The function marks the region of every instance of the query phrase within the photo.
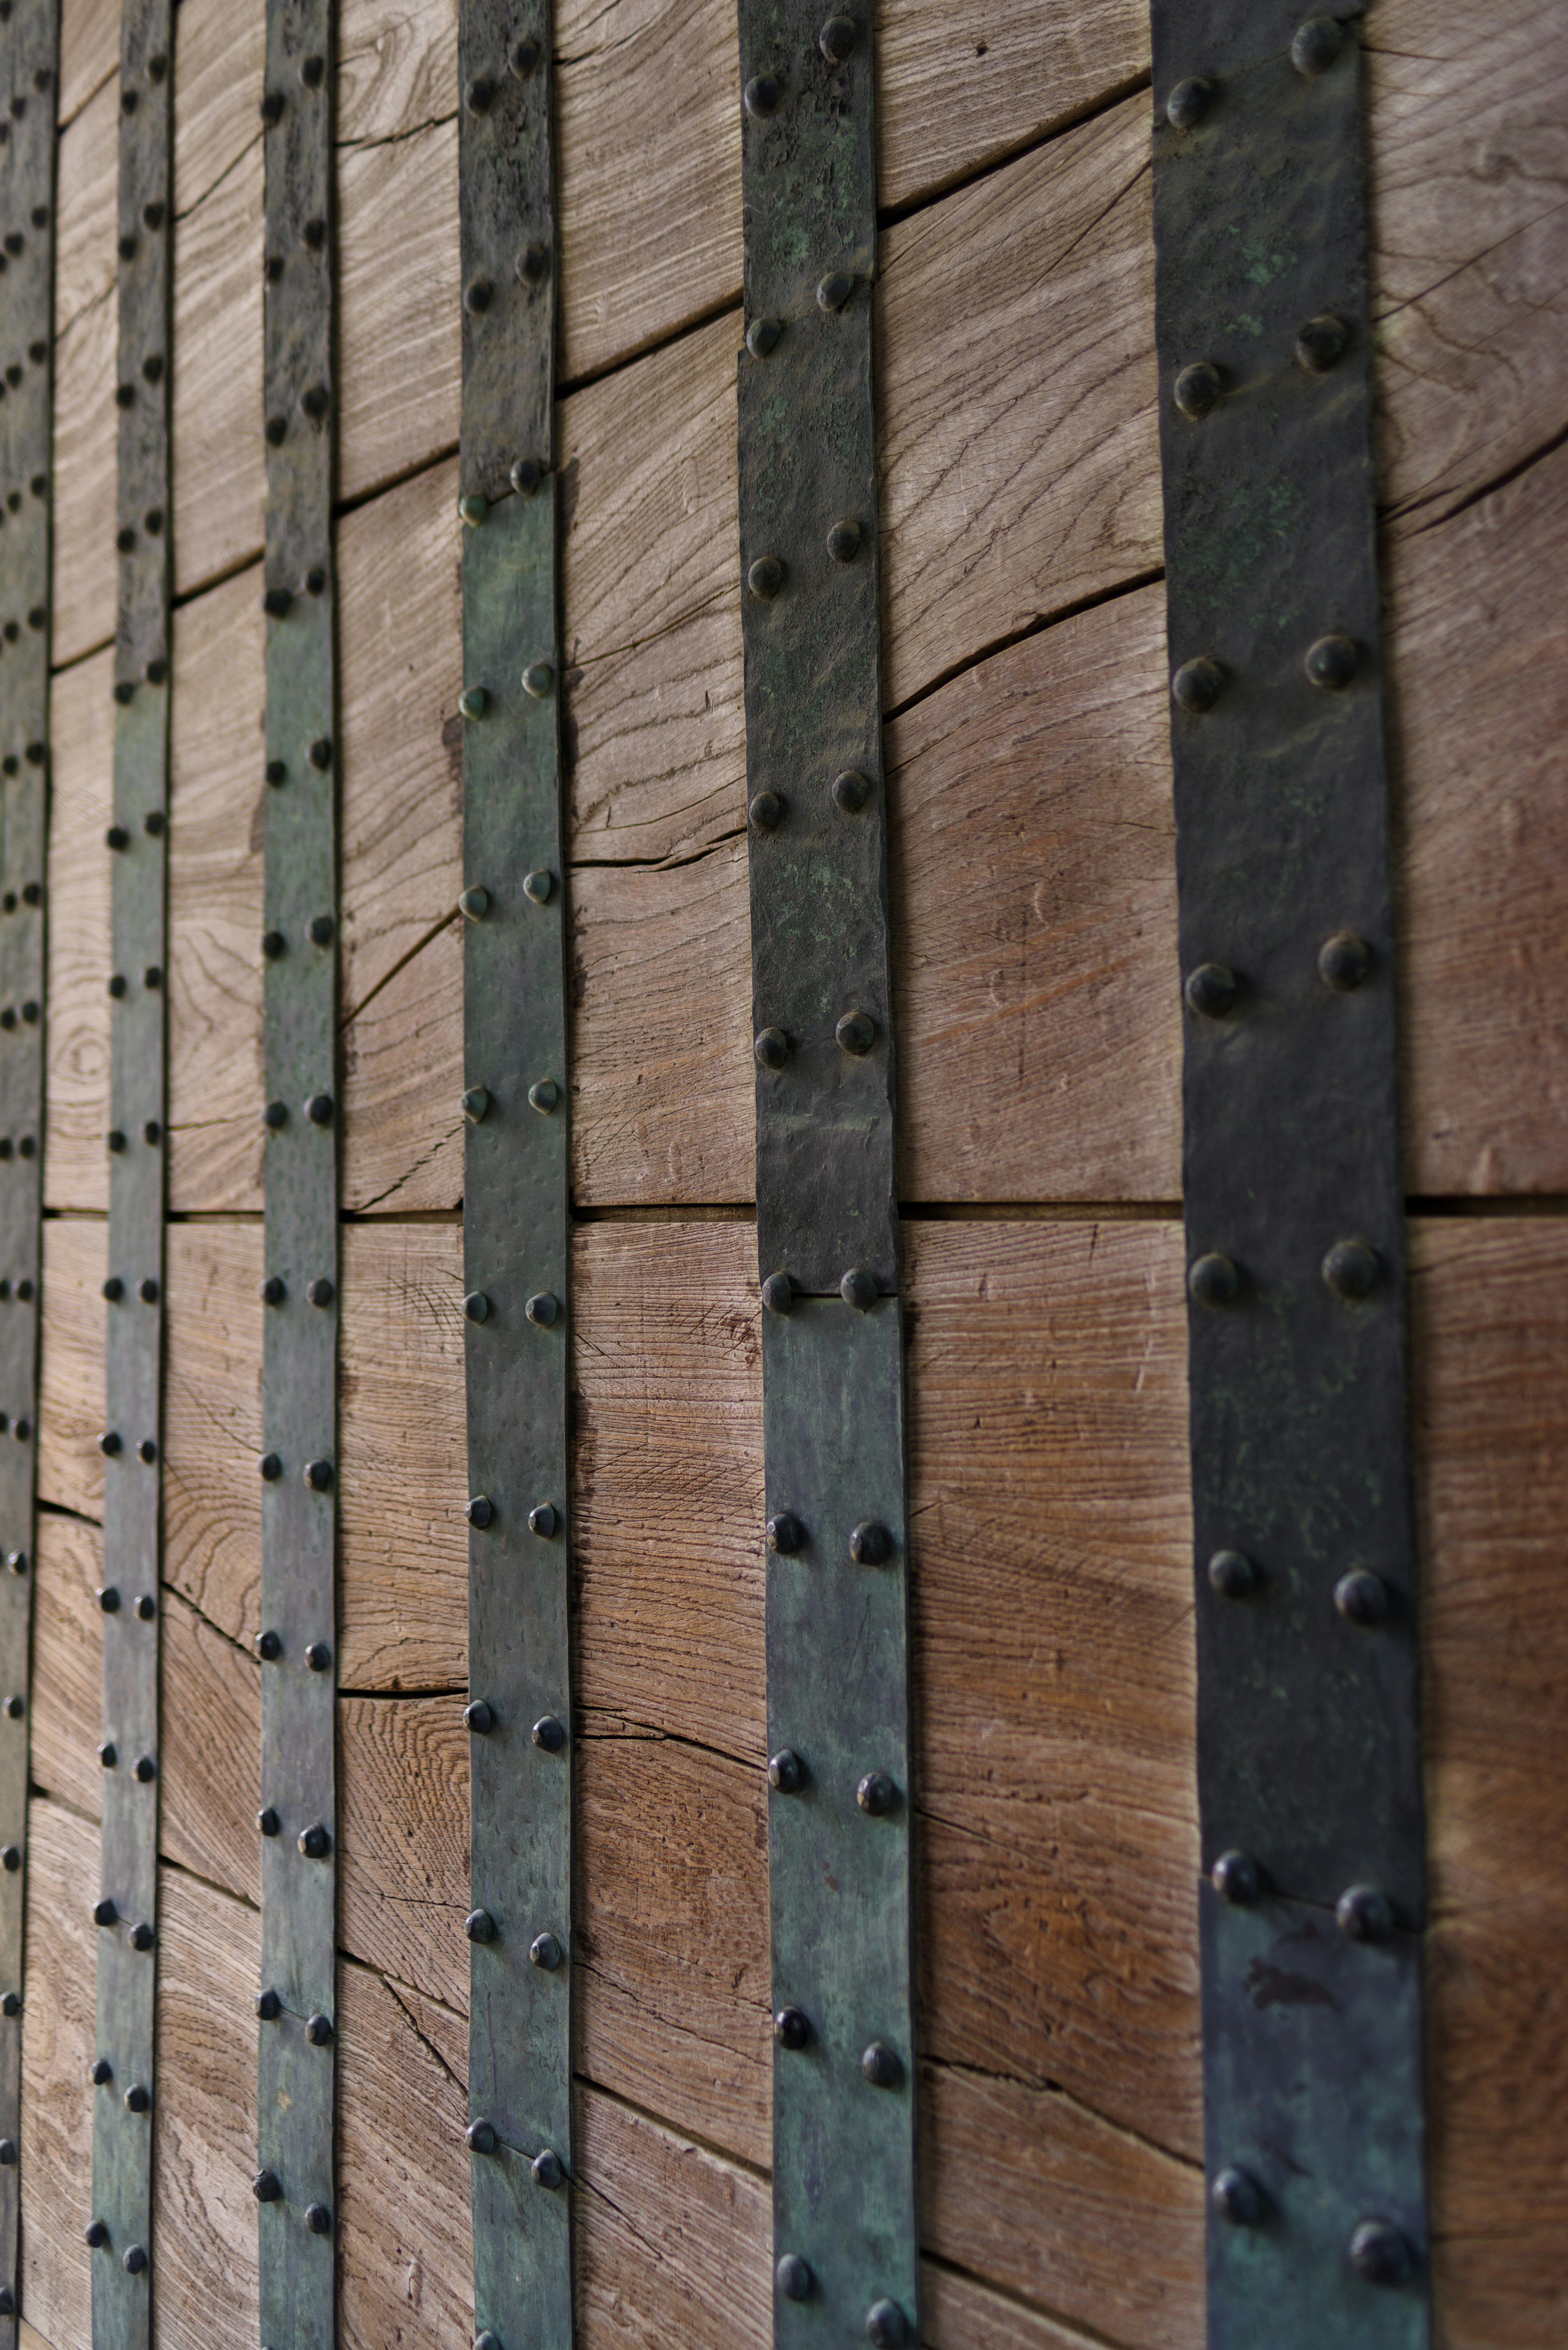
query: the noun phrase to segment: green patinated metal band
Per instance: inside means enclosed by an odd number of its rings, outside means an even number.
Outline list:
[[[876,244],[872,18],[740,0],[746,345],[738,360],[739,461],[757,1115],[757,1191],[768,1519],[767,1641],[774,2078],[774,2339],[780,2345],[915,2342],[919,2333],[903,1385],[881,727],[872,333]]]
[[[483,0],[465,0],[460,16],[460,201],[464,308],[461,471],[463,609],[464,1241],[470,1544],[471,1931],[470,2103],[476,2338],[493,2350],[566,2350],[573,2337],[571,2036],[573,1721],[567,1622],[571,1515],[566,1422],[571,1335],[566,924],[558,725],[557,525],[552,421],[555,254],[549,16]]]
[[[266,662],[264,986],[265,1265],[263,1292],[262,1692],[262,1948],[258,2022],[258,2210],[261,2341],[277,2350],[327,2350],[335,2338],[337,1439],[338,1294],[337,903],[334,495],[336,432],[334,114],[335,13],[328,0],[268,0],[266,17],[264,387],[268,494],[264,595]]]
[[[1417,1706],[1417,1573],[1407,1425],[1404,1201],[1400,1170],[1394,934],[1371,434],[1371,356],[1357,26],[1265,0],[1154,0],[1157,302],[1184,1045],[1184,1147],[1199,1701],[1210,2350],[1424,2350],[1430,2330],[1420,1995],[1426,1879]]]
[[[36,1475],[35,1442],[42,1186],[49,620],[55,120],[57,78],[57,0],[22,0],[0,27],[0,94],[10,99],[0,151],[0,227],[8,265],[0,279],[0,330],[9,392],[0,409],[0,514],[5,631],[0,659],[0,2350],[15,2350],[18,2293],[20,2087]]]
[[[169,725],[169,452],[172,0],[127,0],[120,30],[118,536],[119,576],[116,650],[113,823],[108,840],[112,879],[110,1149],[105,1432],[102,1808],[93,2147],[92,2311],[95,2350],[146,2350],[150,2341],[156,1959],[165,1094],[166,847]]]

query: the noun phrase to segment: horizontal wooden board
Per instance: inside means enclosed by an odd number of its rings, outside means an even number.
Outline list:
[[[81,2234],[89,2213],[92,2111],[88,2070],[94,2052],[96,1936],[90,1911],[98,1889],[99,1838],[96,1826],[36,1796],[29,1804],[26,1960],[26,2003],[23,2021],[20,2177],[23,2208],[19,2301],[52,2350],[82,2350],[91,2340],[89,2252]]]
[[[64,0],[59,17],[59,89],[57,118],[62,128],[70,122],[118,68],[120,19],[119,0]]]

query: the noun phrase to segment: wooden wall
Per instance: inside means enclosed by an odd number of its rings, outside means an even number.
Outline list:
[[[925,2339],[931,2350],[1199,2350],[1202,2228],[1179,1182],[1178,993],[1152,339],[1145,0],[894,0],[881,12],[879,362],[888,763],[903,1094],[918,1703]],[[566,0],[559,11],[563,494],[575,1007],[579,2335],[587,2349],[765,2350],[771,2314],[759,1356],[735,470],[741,214],[733,9],[728,0]],[[1568,18],[1551,0],[1378,0],[1369,26],[1435,1922],[1430,1941],[1434,2214],[1443,2350],[1556,2350],[1568,2333]],[[462,2343],[468,2325],[455,0],[341,0],[343,939],[346,1209],[341,1435],[340,2314],[362,2350]],[[253,2345],[261,1202],[261,0],[183,0],[177,70],[171,1093],[156,2326],[161,2350]],[[47,1232],[27,2003],[25,2033],[24,2305],[47,2350],[87,2343],[113,567],[114,0],[64,0]]]

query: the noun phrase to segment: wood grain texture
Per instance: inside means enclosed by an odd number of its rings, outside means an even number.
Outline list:
[[[107,1212],[109,1065],[110,857],[103,843],[112,811],[113,717],[111,647],[54,678],[51,693],[51,795],[47,859],[47,1003],[44,1172],[45,1200],[49,1208]]]
[[[118,122],[118,25],[115,30],[116,74],[64,133],[59,143],[59,241],[63,274],[57,280],[51,577],[52,657],[57,666],[113,639],[117,567],[112,554],[117,439],[112,395],[117,365],[117,305],[114,297]]]
[[[1093,2339],[964,2275],[926,2259],[921,2267],[921,2338],[928,2350],[1096,2350]]]
[[[457,198],[457,127],[454,114],[400,137],[342,148],[338,166],[340,349],[339,474],[341,495],[356,497],[456,446],[461,386],[461,319]]]
[[[456,0],[340,0],[337,22],[337,135],[340,145],[395,139],[442,117],[454,117],[457,109]]]
[[[23,2022],[20,2173],[22,2201],[20,2279],[22,2305],[54,2350],[83,2350],[91,2339],[89,2251],[83,2239],[91,2170],[91,2095],[88,2071],[94,2053],[96,1935],[90,1914],[98,1886],[99,1836],[95,1826],[35,1794],[28,1810],[26,1974],[27,1995]]]
[[[59,91],[56,119],[62,129],[68,125],[107,79],[115,74],[119,65],[120,15],[118,0],[64,0],[59,17]]]
[[[175,585],[186,596],[258,552],[265,527],[265,452],[262,390],[262,274],[263,157],[259,134],[260,61],[245,77],[255,138],[203,196],[176,220],[174,236],[174,339],[171,440]]]

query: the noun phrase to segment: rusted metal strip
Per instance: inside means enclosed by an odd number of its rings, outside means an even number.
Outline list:
[[[774,2335],[780,2345],[918,2339],[904,1433],[880,694],[872,306],[876,253],[872,16],[739,0],[746,336],[739,364],[739,462],[757,1116],[757,1217],[763,1322],[774,2085]]]
[[[5,587],[0,653],[0,2350],[13,2350],[16,2334],[20,2135],[20,2038],[23,2028],[25,1858],[26,1848],[36,1451],[35,1441],[42,1181],[50,551],[55,118],[57,80],[57,0],[20,0],[0,26],[0,220],[5,265],[0,283],[6,389],[0,421],[5,452],[0,557]]]
[[[150,2339],[156,1957],[165,1091],[166,847],[170,629],[169,448],[172,0],[125,0],[121,29],[119,186],[118,541],[120,577],[116,649],[113,824],[107,838],[112,870],[110,1149],[104,1499],[103,1792],[95,2054],[92,2244],[93,2338],[98,2350],[145,2350]]]
[[[1404,1211],[1399,1158],[1395,970],[1370,417],[1371,365],[1357,25],[1251,0],[1154,0],[1157,299],[1185,1045],[1184,1147],[1197,1596],[1210,2345],[1216,2350],[1422,2350],[1429,2334],[1419,1945],[1427,1907],[1417,1696],[1416,1562],[1407,1435]]]
[[[572,1723],[567,1607],[571,1526],[566,1424],[570,1329],[565,871],[558,747],[557,526],[553,452],[555,264],[550,11],[465,0],[460,13],[460,136],[463,381],[460,477],[463,611],[464,1239],[470,1546],[471,1948],[470,2096],[476,2341],[485,2350],[566,2350],[572,2339]]]
[[[338,1325],[337,876],[337,831],[334,288],[336,236],[333,136],[334,12],[328,0],[267,0],[265,94],[264,411],[268,488],[264,598],[266,665],[264,987],[265,1263],[263,1286],[262,1627],[262,1970],[258,2003],[258,2215],[262,2342],[299,2350],[328,2350],[335,2333],[337,1367]]]

